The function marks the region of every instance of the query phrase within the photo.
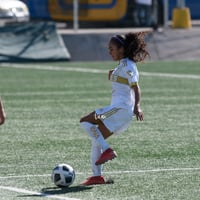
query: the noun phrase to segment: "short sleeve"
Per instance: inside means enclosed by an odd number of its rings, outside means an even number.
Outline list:
[[[139,81],[139,75],[136,64],[134,63],[132,63],[128,65],[125,70],[129,85],[132,86],[136,85]]]

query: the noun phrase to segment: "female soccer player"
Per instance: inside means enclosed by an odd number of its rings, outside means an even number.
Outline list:
[[[114,70],[110,70],[108,74],[108,78],[112,83],[112,96],[110,105],[96,110],[85,116],[80,119],[80,124],[83,129],[87,132],[91,139],[92,144],[91,153],[91,162],[93,175],[80,184],[83,185],[106,184],[106,182],[102,174],[102,164],[117,157],[117,153],[112,149],[110,147],[106,140],[109,137],[113,134],[117,134],[126,130],[130,124],[134,116],[136,116],[137,120],[143,121],[144,117],[143,113],[140,107],[140,99],[141,97],[139,83],[138,85],[139,78],[138,69],[137,71],[136,63],[144,60],[149,54],[146,48],[146,44],[144,40],[145,33],[139,32],[141,33],[129,33],[125,35],[116,35],[111,38],[108,46],[109,52],[111,56],[114,61],[119,61],[119,63]]]

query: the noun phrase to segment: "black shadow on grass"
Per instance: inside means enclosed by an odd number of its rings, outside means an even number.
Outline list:
[[[41,191],[41,193],[52,195],[50,194],[58,194],[73,193],[78,192],[91,189],[94,187],[89,187],[81,186],[77,185],[79,186],[63,187],[53,187],[43,188]]]
[[[92,189],[94,187],[77,186],[73,186],[71,187],[61,187],[63,188],[56,187],[52,187],[44,188],[41,190],[41,194],[36,194],[24,195],[20,195],[17,197],[43,197],[48,196],[46,197],[50,196],[62,194],[71,193],[80,192],[86,190]]]

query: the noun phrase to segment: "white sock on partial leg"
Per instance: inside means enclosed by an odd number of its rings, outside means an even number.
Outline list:
[[[80,124],[83,129],[88,133],[92,140],[93,138],[97,143],[98,144],[100,145],[103,151],[104,151],[109,148],[109,146],[105,139],[104,138],[102,134],[96,125],[93,124],[88,122],[81,122]]]
[[[91,164],[94,177],[95,176],[101,176],[102,172],[102,167],[104,166],[100,165],[97,165],[95,164],[97,160],[98,160],[101,155],[102,151],[101,147],[98,145],[94,139],[90,140],[92,141],[91,154]]]

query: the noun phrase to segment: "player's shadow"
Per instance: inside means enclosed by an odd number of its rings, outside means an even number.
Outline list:
[[[41,193],[52,195],[55,194],[61,194],[70,193],[74,193],[86,190],[92,189],[94,187],[76,186],[73,186],[69,187],[53,187],[43,188],[41,191]]]
[[[94,187],[76,186],[73,186],[69,187],[63,187],[61,188],[57,187],[53,187],[43,188],[40,193],[35,194],[33,193],[34,194],[23,195],[17,196],[20,197],[45,197],[52,196],[53,198],[53,195],[59,195],[69,193],[74,193],[86,190],[92,189]]]

